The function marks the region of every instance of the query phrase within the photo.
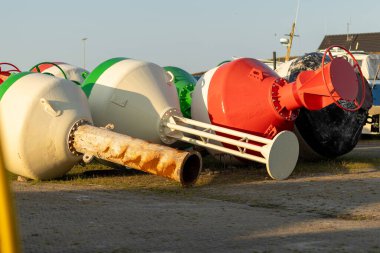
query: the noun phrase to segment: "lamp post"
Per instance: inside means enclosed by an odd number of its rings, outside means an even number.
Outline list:
[[[89,38],[82,38],[83,44],[83,67],[85,70],[86,66],[86,40]]]

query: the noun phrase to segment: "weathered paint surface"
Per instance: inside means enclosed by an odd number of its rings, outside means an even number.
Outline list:
[[[74,134],[74,141],[73,145],[76,151],[83,154],[96,156],[101,159],[153,174],[169,178],[182,183],[185,186],[189,186],[195,183],[199,175],[201,163],[200,156],[185,151],[181,151],[168,147],[151,143],[107,130],[87,125],[83,125],[78,127]],[[199,163],[187,164],[189,157],[195,155],[199,159]]]

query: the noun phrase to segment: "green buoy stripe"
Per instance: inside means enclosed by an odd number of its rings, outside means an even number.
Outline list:
[[[5,80],[0,86],[0,101],[6,92],[16,81],[25,76],[29,74],[33,74],[30,72],[23,72],[19,73],[10,75],[10,77]]]
[[[184,117],[189,118],[191,118],[191,105],[192,101],[191,94],[193,91],[197,81],[196,80],[193,76],[184,70],[180,68],[171,66],[167,66],[163,69],[172,73],[174,77],[174,81],[173,81],[176,87],[180,104],[180,108],[182,113]]]
[[[88,98],[90,96],[92,89],[94,85],[101,75],[108,69],[115,64],[121,61],[128,59],[129,58],[119,57],[117,58],[113,58],[106,61],[97,66],[87,77],[83,82],[81,86],[82,89]]]

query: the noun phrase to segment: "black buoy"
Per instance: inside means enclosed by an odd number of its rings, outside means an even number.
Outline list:
[[[301,107],[299,115],[295,123],[295,131],[300,143],[300,157],[304,159],[329,158],[335,158],[351,151],[357,144],[363,128],[366,122],[368,111],[372,105],[372,95],[370,87],[366,79],[366,92],[365,101],[360,109],[354,112],[342,110],[334,103],[318,111],[311,111]],[[294,82],[301,71],[318,69],[321,65],[323,54],[319,53],[310,53],[296,59],[290,64],[286,78],[290,82]],[[354,108],[355,106],[352,102],[340,100],[339,104],[346,108]],[[358,98],[361,96],[361,91],[359,90]],[[361,82],[361,78],[357,79]]]

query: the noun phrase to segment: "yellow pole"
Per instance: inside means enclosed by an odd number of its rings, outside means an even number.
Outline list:
[[[0,148],[0,253],[16,253],[20,252],[20,243],[17,230],[16,223],[15,215],[13,207],[13,203],[10,190],[6,170],[5,172],[4,163],[2,157],[2,153]]]

